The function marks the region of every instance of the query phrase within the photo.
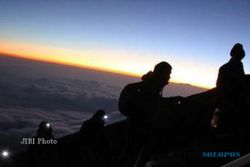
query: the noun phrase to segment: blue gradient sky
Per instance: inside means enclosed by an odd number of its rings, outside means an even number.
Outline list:
[[[230,49],[234,43],[239,42],[243,44],[247,55],[243,61],[245,66],[246,73],[250,72],[250,63],[248,55],[250,47],[250,9],[250,1],[246,0],[209,0],[207,1],[195,0],[96,0],[5,0],[0,0],[0,43],[9,43],[13,42],[27,45],[48,46],[51,48],[60,48],[68,50],[72,53],[82,51],[81,53],[88,51],[91,61],[101,61],[109,59],[107,63],[96,63],[96,65],[108,69],[110,63],[110,68],[126,72],[134,72],[130,70],[135,69],[134,73],[142,74],[154,66],[158,61],[163,60],[170,62],[174,68],[172,75],[172,81],[190,83],[196,85],[210,87],[214,86],[217,75],[218,68],[223,64],[228,61]],[[82,54],[79,53],[74,56],[80,58]],[[88,59],[85,52],[84,62]],[[127,69],[121,66],[125,62]],[[136,66],[141,66],[140,71]],[[133,56],[137,58],[134,61]]]

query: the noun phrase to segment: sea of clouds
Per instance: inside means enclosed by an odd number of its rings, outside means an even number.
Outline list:
[[[109,114],[108,124],[124,119],[119,113],[117,107],[117,103],[119,95],[123,87],[129,83],[138,81],[141,79],[126,76],[91,70],[39,62],[8,57],[0,55],[0,148],[5,146],[12,147],[17,149],[23,147],[19,144],[22,138],[35,136],[37,128],[41,121],[46,120],[52,124],[54,136],[57,138],[78,131],[82,123],[93,115],[96,110],[103,109]],[[180,95],[185,96],[203,91],[203,89],[193,87],[189,85],[170,84],[166,93],[170,96]]]

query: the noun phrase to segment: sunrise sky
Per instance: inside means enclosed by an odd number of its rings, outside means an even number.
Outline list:
[[[173,67],[173,72],[170,79],[175,82],[189,83],[193,85],[210,88],[215,86],[218,68],[229,60],[229,53],[232,46],[237,42],[243,43],[246,53],[246,57],[243,61],[246,73],[250,73],[250,63],[248,55],[250,47],[250,20],[250,0],[244,0],[170,0],[69,0],[0,0],[0,52],[22,55],[22,57],[55,62],[80,66],[84,66],[135,75],[141,75],[154,67],[154,65],[160,61],[168,61]]]

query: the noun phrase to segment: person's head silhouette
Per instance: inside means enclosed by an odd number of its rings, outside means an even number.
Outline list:
[[[161,90],[162,88],[168,84],[170,78],[171,70],[172,72],[172,67],[169,63],[165,62],[161,62],[156,65],[155,66],[153,72],[151,71],[144,75],[143,74],[142,80],[144,81],[148,81],[152,83],[157,90]]]
[[[52,128],[51,124],[46,121],[42,121],[39,125],[39,127],[37,131],[37,137],[51,138],[53,137],[52,132]]]
[[[166,62],[162,62],[158,63],[154,68],[154,71],[153,72],[155,80],[159,80],[158,81],[163,83],[165,87],[166,83],[167,85],[170,78],[170,76],[172,69],[172,68],[170,64]]]
[[[243,48],[243,45],[239,43],[236,43],[231,50],[230,55],[234,60],[238,60],[241,61],[245,56],[245,52]]]
[[[93,115],[91,119],[95,121],[97,123],[101,124],[102,125],[103,123],[103,126],[105,122],[104,117],[106,114],[104,110],[100,109],[99,110],[98,109],[94,115]]]

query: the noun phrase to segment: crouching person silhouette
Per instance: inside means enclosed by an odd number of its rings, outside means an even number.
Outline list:
[[[128,116],[128,132],[126,141],[124,149],[118,159],[115,165],[117,167],[128,166],[130,167],[135,166],[137,167],[144,166],[146,162],[145,148],[148,144],[148,142],[152,142],[152,127],[154,122],[157,115],[157,109],[159,102],[162,98],[162,92],[163,88],[167,85],[170,78],[171,71],[172,69],[171,65],[166,62],[161,62],[155,66],[153,72],[149,72],[142,76],[142,81],[140,82],[130,84],[125,87],[122,91],[119,100],[119,109],[122,114]]]
[[[79,143],[80,149],[85,149],[85,151],[87,151],[93,167],[109,167],[108,155],[110,154],[109,151],[109,143],[106,137],[105,132],[105,119],[106,113],[104,110],[100,109],[96,111],[96,112],[90,119],[82,123],[82,125],[79,132],[79,138],[80,142]],[[83,165],[88,166],[88,163]]]
[[[38,167],[47,165],[49,160],[52,160],[52,156],[53,145],[44,143],[45,141],[54,139],[52,126],[49,122],[45,121],[42,121],[39,125],[36,136],[34,138],[33,136],[33,141],[32,143],[28,143],[30,144],[27,151],[27,166],[30,167],[34,166],[38,166]]]

